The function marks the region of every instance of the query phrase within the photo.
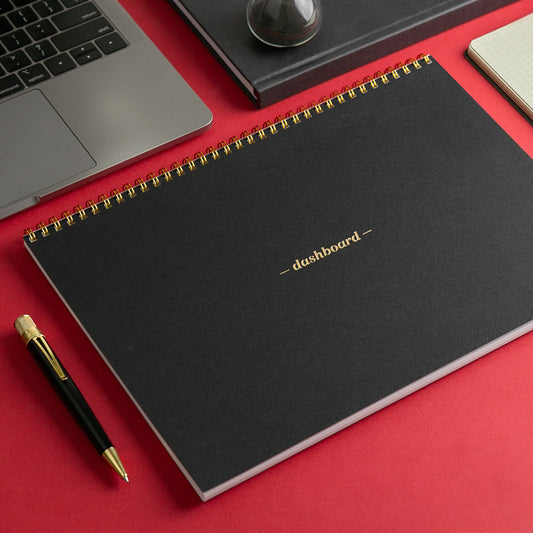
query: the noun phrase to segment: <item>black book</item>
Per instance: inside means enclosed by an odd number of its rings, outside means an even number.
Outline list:
[[[312,86],[445,30],[512,2],[512,0],[357,0],[322,0],[324,16],[320,31],[312,40],[299,47],[279,49],[263,44],[250,33],[246,20],[247,0],[227,0],[215,3],[209,0],[169,0],[254,102],[259,106],[266,106]]]
[[[472,361],[533,328],[533,226],[531,219],[533,162],[433,59],[428,56],[256,132],[127,189],[25,235],[25,245],[203,500],[208,499],[301,450]]]

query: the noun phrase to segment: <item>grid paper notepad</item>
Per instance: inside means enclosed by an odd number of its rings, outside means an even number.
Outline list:
[[[533,13],[474,40],[470,43],[467,54],[498,87],[500,87],[529,118],[533,120]]]

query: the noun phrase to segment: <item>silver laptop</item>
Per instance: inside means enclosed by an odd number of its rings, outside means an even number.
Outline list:
[[[209,110],[119,4],[116,0],[0,0],[0,218],[6,217],[83,180],[96,177],[200,132],[210,125],[212,116]]]

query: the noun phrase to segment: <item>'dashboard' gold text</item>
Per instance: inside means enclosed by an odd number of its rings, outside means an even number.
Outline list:
[[[280,273],[281,275],[285,274],[291,270],[298,271],[341,251],[342,251],[359,242],[362,238],[356,230],[353,233],[344,239],[328,246],[322,246],[319,250],[314,250],[312,254],[302,259],[297,258],[293,264],[292,269],[288,269]],[[368,234],[373,230],[368,230],[361,234],[364,236]]]

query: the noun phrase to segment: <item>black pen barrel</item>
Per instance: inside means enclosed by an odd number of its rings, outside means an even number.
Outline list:
[[[56,354],[55,357],[60,365],[64,376],[60,377],[56,371],[51,365],[36,342],[32,339],[26,346],[62,400],[83,430],[100,455],[113,444],[112,443],[81,393],[78,388],[64,368]]]

